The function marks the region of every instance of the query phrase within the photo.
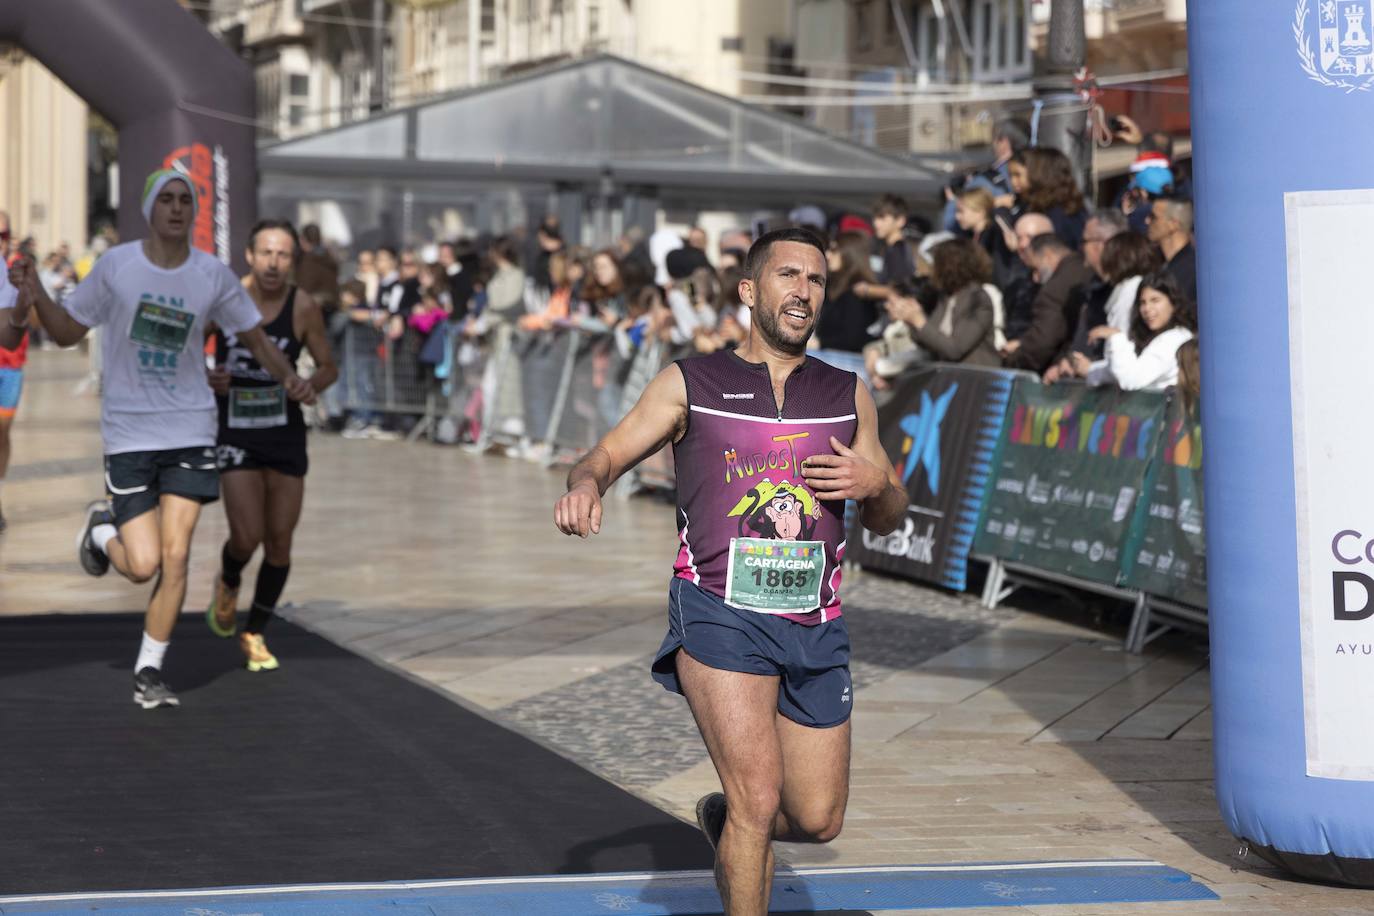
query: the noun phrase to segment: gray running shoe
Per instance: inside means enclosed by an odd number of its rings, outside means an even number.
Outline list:
[[[102,576],[108,572],[110,565],[109,557],[96,547],[91,537],[94,527],[101,524],[114,524],[114,518],[108,502],[104,500],[98,500],[88,505],[86,511],[86,521],[77,541],[79,561],[83,569],[89,574],[97,577]]]
[[[179,707],[179,699],[163,681],[159,670],[150,666],[146,666],[134,675],[134,689],[133,700],[146,710],[162,707]]]
[[[712,793],[702,797],[698,802],[696,808],[696,819],[699,826],[714,851],[717,849],[725,825],[727,809],[725,796],[721,793]]]

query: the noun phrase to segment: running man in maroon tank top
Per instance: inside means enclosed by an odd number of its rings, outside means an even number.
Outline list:
[[[568,491],[555,506],[555,524],[564,533],[585,538],[601,530],[602,496],[622,473],[671,442],[677,471],[679,548],[670,585],[668,632],[652,666],[655,680],[686,697],[722,783],[723,793],[711,793],[697,804],[697,820],[716,851],[716,880],[728,916],[759,916],[767,912],[773,865],[772,840],[826,843],[840,832],[848,795],[851,694],[849,644],[840,598],[845,500],[858,501],[862,525],[882,535],[895,529],[906,513],[907,497],[879,442],[876,407],[858,377],[804,355],[826,292],[826,259],[820,240],[804,229],[784,229],[762,236],[750,250],[738,292],[752,312],[750,337],[739,350],[680,360],[658,374],[631,412],[569,473]]]

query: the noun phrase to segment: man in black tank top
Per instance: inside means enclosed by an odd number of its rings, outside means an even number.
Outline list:
[[[839,598],[846,500],[856,500],[862,525],[884,535],[893,531],[906,515],[907,496],[880,443],[874,399],[858,378],[805,355],[825,295],[826,260],[819,240],[807,230],[789,229],[766,234],[749,251],[739,293],[753,315],[749,338],[739,350],[678,361],[656,376],[632,411],[569,473],[568,491],[555,507],[555,525],[566,534],[587,537],[601,530],[602,496],[620,474],[670,442],[677,462],[679,549],[670,586],[668,633],[652,665],[654,680],[686,697],[725,790],[701,798],[697,820],[717,853],[716,882],[728,916],[761,916],[767,911],[773,868],[772,841],[827,843],[840,832],[847,801],[852,697],[848,666],[849,645]]]
[[[209,376],[219,407],[218,460],[221,486],[229,529],[206,618],[213,633],[227,639],[237,631],[237,597],[243,569],[261,543],[265,549],[247,622],[238,640],[249,672],[277,669],[279,662],[267,649],[263,634],[284,588],[289,573],[292,536],[300,515],[308,466],[305,423],[299,404],[284,397],[282,390],[233,335],[215,331],[216,368]],[[261,313],[264,332],[294,366],[303,348],[308,349],[317,366],[309,382],[317,394],[334,382],[338,374],[320,308],[308,294],[287,282],[299,249],[296,233],[289,221],[264,220],[253,229],[246,254],[251,273],[245,285]]]

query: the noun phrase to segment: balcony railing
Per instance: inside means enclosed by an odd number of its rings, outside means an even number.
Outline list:
[[[298,38],[304,33],[303,22],[297,14],[297,0],[249,0],[245,7],[246,15],[244,41],[248,46]]]

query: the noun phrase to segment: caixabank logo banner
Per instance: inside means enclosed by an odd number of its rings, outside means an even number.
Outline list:
[[[908,491],[908,514],[899,529],[882,537],[857,526],[850,534],[849,556],[863,565],[960,590],[966,586],[967,561],[1012,385],[1011,374],[946,366],[916,372],[902,378],[879,413],[884,448]]]

